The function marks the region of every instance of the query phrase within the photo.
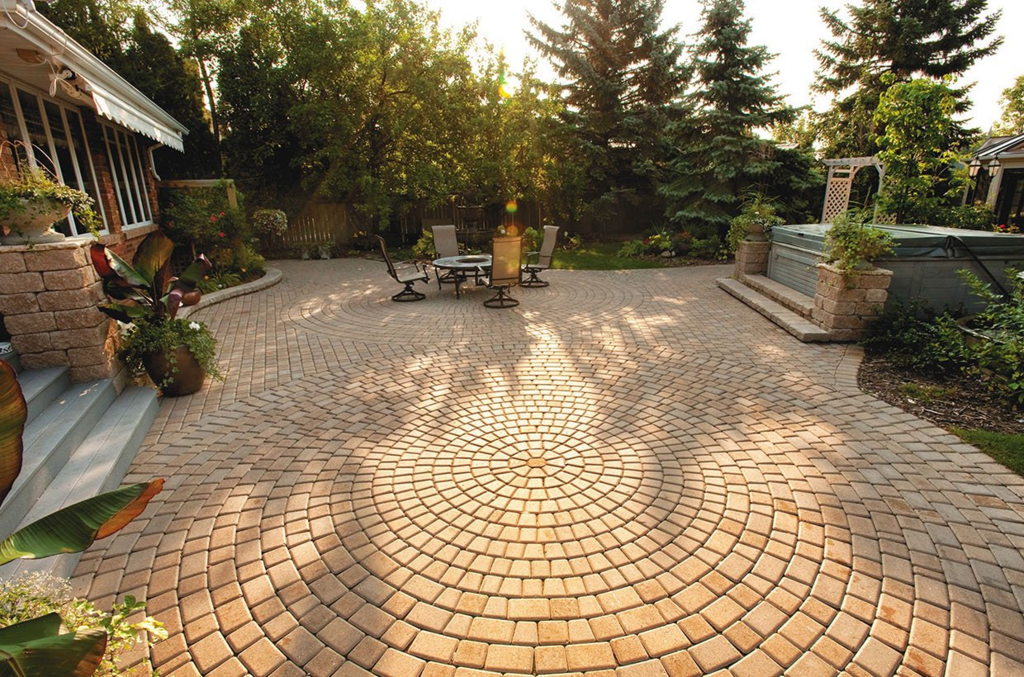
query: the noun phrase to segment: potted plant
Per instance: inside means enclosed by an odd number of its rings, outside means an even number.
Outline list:
[[[98,229],[98,221],[93,209],[93,199],[83,192],[62,184],[44,169],[19,163],[15,171],[5,168],[0,176],[0,224],[7,227],[9,234],[0,238],[0,243],[7,245],[39,244],[63,241],[66,236],[52,229],[53,224],[64,220],[72,210],[79,225],[95,233]],[[1,154],[5,145],[13,147],[22,143],[3,142],[0,146]]]
[[[886,232],[868,224],[872,217],[871,212],[864,210],[850,210],[838,216],[825,234],[825,245],[822,258],[824,263],[831,264],[845,273],[872,268],[872,261],[882,256],[893,252],[895,246],[892,237]]]
[[[752,241],[764,241],[770,238],[772,230],[775,226],[780,225],[785,221],[777,216],[775,207],[769,199],[762,195],[758,194],[745,203],[740,213],[732,219],[727,237],[727,243],[731,252],[735,252],[741,242],[748,239]]]
[[[204,256],[200,256],[177,278],[171,277],[170,266],[173,243],[158,231],[147,236],[140,244],[130,265],[102,244],[93,244],[91,251],[93,265],[102,280],[108,297],[118,302],[101,305],[99,309],[112,318],[130,325],[123,338],[119,355],[135,375],[147,374],[164,395],[176,396],[191,394],[202,388],[206,376],[221,377],[216,362],[215,340],[203,323],[175,318],[183,297],[195,288],[212,266]]]

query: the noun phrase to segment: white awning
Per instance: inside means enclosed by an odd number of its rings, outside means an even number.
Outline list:
[[[98,114],[110,120],[183,153],[184,149],[181,133],[172,129],[149,117],[128,108],[120,101],[93,82],[91,96]]]

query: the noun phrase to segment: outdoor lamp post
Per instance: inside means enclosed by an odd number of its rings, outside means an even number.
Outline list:
[[[978,157],[974,157],[968,166],[968,172],[970,177],[973,178],[977,177],[982,165],[980,160]]]
[[[991,162],[988,165],[988,170],[990,177],[995,177],[999,170],[1001,166],[1001,164],[997,158],[993,158]]]

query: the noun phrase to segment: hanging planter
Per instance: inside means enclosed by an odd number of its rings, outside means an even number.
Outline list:
[[[19,198],[16,206],[12,208],[3,220],[3,225],[9,229],[10,234],[0,239],[0,243],[7,245],[38,244],[58,242],[65,240],[65,235],[53,230],[52,225],[66,218],[71,210],[70,206],[52,198]]]

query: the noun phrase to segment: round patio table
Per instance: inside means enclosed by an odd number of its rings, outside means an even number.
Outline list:
[[[437,269],[450,271],[453,280],[455,285],[456,297],[460,299],[460,290],[461,284],[467,281],[470,274],[478,281],[481,271],[490,271],[492,260],[491,254],[481,254],[479,255],[471,255],[444,257],[435,260],[431,263]]]

